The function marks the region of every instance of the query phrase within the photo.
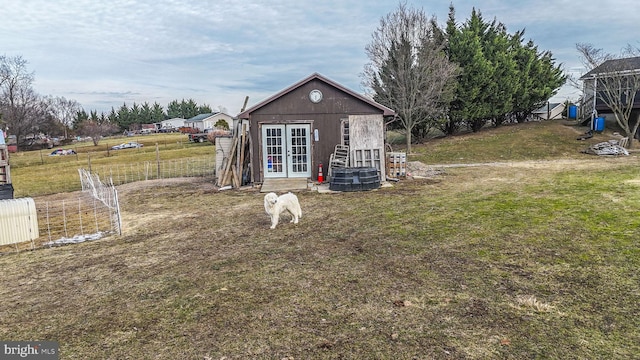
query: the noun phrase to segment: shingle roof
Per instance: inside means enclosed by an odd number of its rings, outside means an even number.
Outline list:
[[[629,57],[631,58],[614,59],[605,61],[600,65],[590,71],[581,77],[580,76],[580,80],[582,80],[604,74],[617,72],[630,71],[640,71],[640,57]]]
[[[213,113],[203,113],[205,114],[200,114],[188,119],[186,120],[190,122],[205,120],[203,119],[205,119],[213,115]]]

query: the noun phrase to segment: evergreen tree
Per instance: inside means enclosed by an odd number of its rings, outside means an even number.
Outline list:
[[[562,72],[560,66],[555,65],[555,62],[550,52],[538,52],[537,46],[530,40],[526,45],[522,45],[522,36],[523,32],[519,32],[513,38],[515,49],[515,53],[514,58],[516,62],[518,71],[518,76],[517,81],[518,85],[513,103],[513,115],[517,122],[523,122],[537,109],[548,101],[566,81],[566,77]]]
[[[127,107],[126,103],[123,103],[123,104],[118,111],[118,116],[117,114],[118,121],[117,125],[121,128],[119,129],[125,130],[129,129],[131,124],[133,123],[133,120],[128,107]]]
[[[447,31],[449,38],[448,52],[450,61],[459,65],[462,70],[457,79],[457,86],[455,92],[455,99],[451,104],[449,118],[451,124],[447,124],[444,129],[446,133],[450,134],[459,130],[461,124],[465,123],[471,128],[476,129],[482,126],[491,113],[491,107],[486,98],[493,79],[494,70],[483,51],[483,36],[488,27],[483,21],[480,15],[473,9],[471,19],[466,22],[461,29],[456,26],[453,6],[451,6],[447,26]]]
[[[197,115],[207,113],[212,113],[211,108],[207,105],[199,106],[193,99],[185,100],[183,98],[181,102],[174,100],[169,103],[167,107],[167,114],[168,118],[181,118],[188,119]]]
[[[511,113],[513,109],[514,96],[517,90],[518,84],[518,74],[516,62],[513,55],[511,36],[507,33],[506,28],[502,23],[498,23],[494,20],[485,34],[484,43],[484,53],[486,58],[491,65],[493,81],[489,82],[485,98],[490,107],[487,121],[491,122],[496,126],[501,125],[507,118],[507,114]]]
[[[89,120],[97,123],[99,119],[99,117],[97,113],[97,110],[92,110],[90,111]]]
[[[139,122],[142,124],[149,124],[153,123],[151,111],[151,108],[148,102],[144,102],[140,108],[139,118]]]
[[[139,129],[139,124],[143,123],[141,117],[141,110],[139,105],[138,105],[134,102],[130,110],[129,111],[129,115],[131,120],[130,125],[133,125],[135,129]]]
[[[166,119],[164,111],[161,105],[156,102],[155,101],[151,109],[151,119],[153,123],[161,122],[162,121]]]
[[[118,116],[113,107],[112,107],[110,112],[108,116],[108,122],[112,124],[117,124],[119,123],[118,118]]]
[[[72,129],[77,130],[82,122],[89,119],[88,115],[84,109],[79,109],[81,110],[77,111],[73,122]]]
[[[168,104],[167,109],[167,114],[168,118],[185,118],[182,112],[182,109],[179,102],[177,100],[173,100]]]
[[[182,102],[180,105],[182,114],[183,114],[185,119],[187,119],[195,116],[198,115],[197,105],[195,101],[192,99],[187,100],[189,101],[184,101],[184,98]]]
[[[213,113],[213,112],[212,108],[208,105],[205,104],[205,105],[198,106],[196,112],[197,113],[196,115],[200,114]]]
[[[538,107],[550,98],[564,82],[565,78],[559,67],[555,66],[554,61],[549,52],[539,53],[531,41],[524,46],[522,40],[524,31],[517,32],[513,35],[507,33],[505,25],[496,21],[489,23],[484,20],[480,12],[473,9],[470,19],[460,26],[455,23],[455,11],[451,5],[447,25],[447,33],[449,40],[448,52],[450,60],[458,64],[463,70],[459,77],[455,100],[451,103],[449,121],[442,130],[449,134],[457,132],[463,123],[474,131],[478,131],[489,121],[498,126],[512,117],[521,122]]]
[[[374,100],[397,111],[399,127],[405,131],[407,152],[411,152],[412,137],[415,130],[425,130],[433,127],[445,114],[448,100],[443,102],[457,69],[447,58],[444,48],[442,32],[438,28],[434,17],[429,19],[422,10],[407,8],[404,4],[400,4],[397,10],[383,18],[380,25],[373,36],[373,41],[365,48],[371,62],[365,67],[364,82],[374,93]]]

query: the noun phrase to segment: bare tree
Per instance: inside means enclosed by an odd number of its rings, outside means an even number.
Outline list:
[[[78,133],[81,135],[91,137],[91,138],[95,147],[98,145],[103,136],[111,134],[118,130],[118,126],[107,121],[103,121],[85,120],[78,125]]]
[[[584,85],[584,92],[583,97],[586,103],[591,104],[595,116],[597,101],[602,102],[613,114],[618,125],[629,139],[629,148],[633,147],[634,139],[640,125],[640,111],[638,107],[640,100],[640,50],[629,46],[618,56],[608,54],[588,44],[577,44],[577,49],[588,72],[580,78]]]
[[[56,120],[60,122],[64,127],[64,137],[68,139],[68,131],[73,125],[74,120],[76,115],[81,109],[80,104],[75,100],[71,99],[67,99],[64,97],[56,97],[52,102],[52,111]]]
[[[428,18],[422,9],[407,8],[406,4],[401,3],[396,10],[380,20],[380,25],[373,34],[371,43],[367,45],[365,49],[370,61],[365,67],[363,76],[363,85],[373,92],[376,101],[396,111],[398,118],[406,134],[407,152],[411,152],[412,132],[414,128],[431,120],[442,119],[446,111],[448,102],[444,99],[450,92],[458,67],[449,61],[445,51],[445,39],[434,17]]]
[[[32,84],[34,77],[33,73],[27,70],[27,61],[20,56],[9,57],[5,56],[0,56],[0,109],[5,128],[12,134],[16,135],[19,146],[26,144],[26,136],[31,134],[36,135],[39,131],[40,125],[47,120],[46,114],[47,110],[46,105],[38,94],[33,91]]]

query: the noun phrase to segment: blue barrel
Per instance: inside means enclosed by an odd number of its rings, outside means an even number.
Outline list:
[[[577,117],[577,106],[575,105],[570,105],[569,108],[568,115],[569,119],[576,119]]]
[[[593,122],[592,126],[592,130],[598,132],[603,132],[605,127],[605,118],[603,117],[596,117]]]

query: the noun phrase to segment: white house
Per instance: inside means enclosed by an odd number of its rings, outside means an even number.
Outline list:
[[[164,120],[160,122],[161,126],[159,127],[162,129],[177,129],[181,127],[185,126],[185,119],[181,118],[171,118],[173,119]]]
[[[223,123],[226,123],[226,129],[232,129],[234,122],[234,118],[226,113],[220,112],[216,113],[210,113],[200,114],[189,119],[185,120],[185,126],[196,128],[202,131],[206,129],[213,129],[217,127],[224,127]]]

